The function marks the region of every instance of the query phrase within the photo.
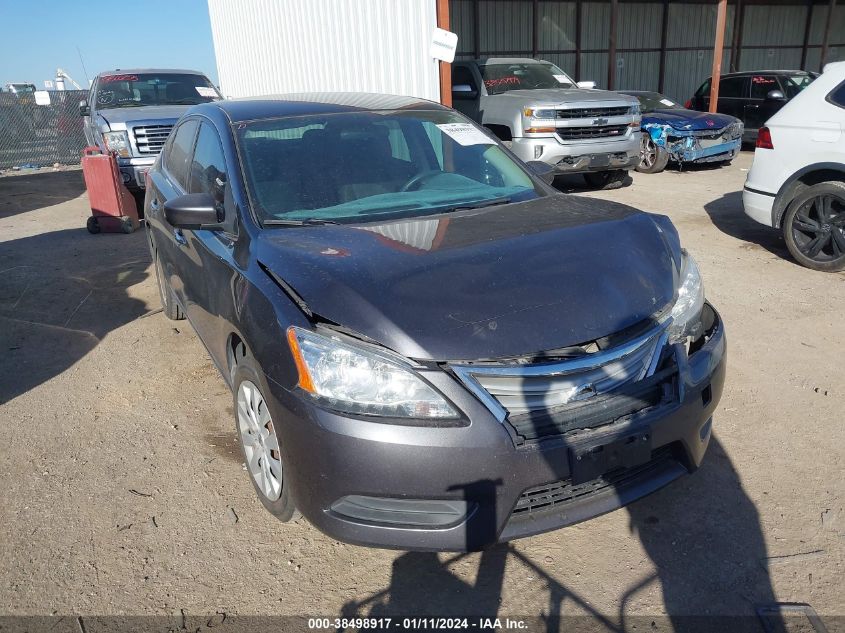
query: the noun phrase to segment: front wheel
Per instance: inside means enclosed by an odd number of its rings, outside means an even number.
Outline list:
[[[637,172],[651,174],[662,172],[667,166],[669,159],[669,155],[665,148],[659,146],[655,143],[650,134],[643,132],[641,140],[640,163],[636,168]]]
[[[584,173],[583,176],[588,186],[596,189],[609,190],[617,189],[624,186],[627,176],[627,172],[623,170],[608,170],[608,171],[589,173]]]
[[[829,181],[807,187],[793,201],[789,206],[783,222],[784,237],[788,249],[797,262],[811,269],[826,272],[833,272],[845,269],[845,182]]]
[[[298,516],[285,475],[277,423],[272,416],[262,390],[261,370],[250,357],[246,356],[240,359],[235,369],[233,379],[236,425],[247,470],[260,501],[266,509],[283,522],[290,521]]]

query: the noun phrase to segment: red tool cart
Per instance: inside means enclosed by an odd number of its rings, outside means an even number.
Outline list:
[[[98,147],[88,146],[83,151],[82,162],[83,174],[89,198],[92,214],[87,223],[87,228],[90,233],[111,232],[132,233],[139,225],[139,217],[134,197],[122,183],[115,153],[103,153]]]

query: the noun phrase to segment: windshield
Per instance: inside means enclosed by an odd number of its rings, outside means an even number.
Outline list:
[[[259,220],[265,225],[310,222],[353,222],[412,217],[466,208],[526,200],[542,195],[522,167],[506,154],[490,136],[457,113],[446,111],[378,111],[281,118],[236,124],[235,131],[250,198]]]
[[[536,63],[488,64],[479,66],[487,93],[491,95],[500,94],[512,90],[537,89],[551,89],[572,88],[575,84],[563,71],[552,63]]]
[[[796,74],[798,75],[787,76],[782,78],[786,89],[786,96],[791,99],[812,83],[814,77],[808,74]]]
[[[633,94],[640,102],[642,113],[648,113],[656,110],[671,109],[678,109],[682,107],[670,99],[659,93],[653,92],[639,93]]]
[[[102,108],[135,107],[155,105],[192,105],[216,100],[222,98],[206,76],[194,74],[160,74],[118,74],[101,76],[97,81],[96,101],[98,106]]]

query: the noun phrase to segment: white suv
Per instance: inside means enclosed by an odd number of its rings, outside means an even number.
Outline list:
[[[788,250],[799,263],[815,270],[834,271],[845,269],[845,61],[826,65],[822,75],[766,122],[766,127],[760,128],[753,164],[748,174],[743,193],[743,203],[746,214],[756,221],[783,230]]]

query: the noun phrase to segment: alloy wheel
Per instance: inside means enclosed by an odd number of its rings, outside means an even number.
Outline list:
[[[641,141],[641,166],[647,169],[651,168],[655,163],[658,151],[657,147],[649,134],[643,134]]]
[[[841,259],[845,254],[845,200],[833,194],[823,194],[806,200],[797,210],[791,226],[792,237],[799,251],[809,259],[819,262],[827,262]]]
[[[280,498],[282,487],[282,465],[278,439],[267,405],[257,386],[249,380],[244,380],[238,388],[237,405],[237,417],[241,440],[243,445],[247,468],[257,487],[268,500],[274,501]]]

